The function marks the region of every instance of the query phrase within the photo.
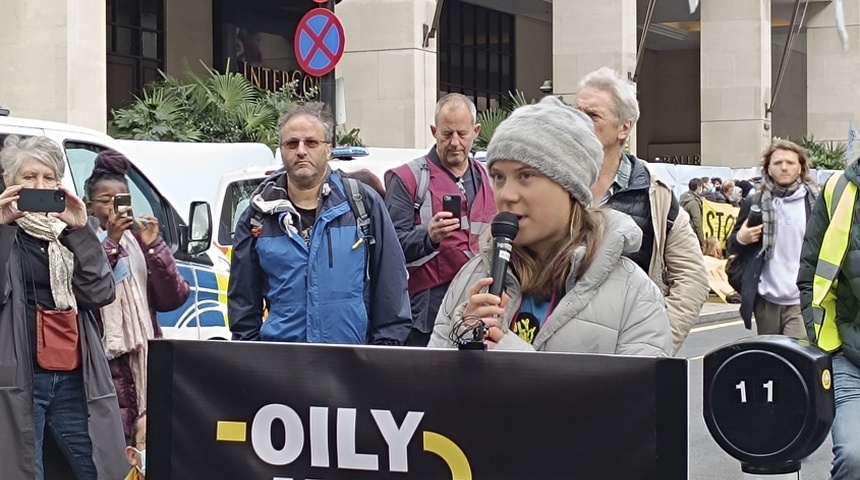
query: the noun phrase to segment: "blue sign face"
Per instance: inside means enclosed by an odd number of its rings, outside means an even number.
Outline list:
[[[342,25],[332,12],[323,8],[316,8],[307,13],[298,24],[294,43],[297,60],[301,68],[310,75],[321,76],[332,71],[344,52],[344,33]]]

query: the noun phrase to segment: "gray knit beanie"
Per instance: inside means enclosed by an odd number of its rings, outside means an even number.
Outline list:
[[[584,206],[589,206],[593,200],[589,188],[596,180],[603,157],[602,145],[595,135],[592,122],[585,114],[566,105],[554,96],[547,96],[537,103],[520,107],[498,126],[488,146],[486,163],[489,170],[496,160],[512,160],[536,169],[548,177],[567,191]]]

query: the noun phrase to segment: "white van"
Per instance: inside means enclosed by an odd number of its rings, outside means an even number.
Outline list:
[[[191,286],[191,295],[183,306],[171,312],[159,312],[158,319],[166,337],[188,339],[231,339],[226,313],[226,293],[229,271],[229,262],[220,250],[210,245],[211,231],[211,215],[209,208],[217,180],[225,172],[245,165],[235,158],[257,158],[256,163],[273,162],[271,150],[260,144],[231,145],[227,144],[187,144],[168,142],[149,142],[121,141],[97,131],[66,124],[4,116],[0,116],[0,148],[7,135],[31,136],[42,135],[51,138],[62,146],[67,162],[66,176],[61,181],[83,197],[83,184],[92,171],[95,157],[106,148],[116,150],[130,159],[132,166],[128,174],[130,191],[135,212],[150,214],[159,219],[162,237],[172,249],[179,271]],[[225,152],[234,158],[234,163],[230,163],[222,157]]]

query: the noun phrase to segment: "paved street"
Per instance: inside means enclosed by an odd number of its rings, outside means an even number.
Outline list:
[[[740,462],[726,454],[715,442],[708,431],[702,415],[702,359],[705,354],[721,346],[741,338],[752,336],[754,332],[745,329],[737,313],[737,305],[710,303],[705,304],[699,323],[693,330],[678,355],[689,359],[689,480],[724,480],[742,477]],[[802,463],[801,479],[828,479],[831,456],[831,442],[829,436],[820,448]]]

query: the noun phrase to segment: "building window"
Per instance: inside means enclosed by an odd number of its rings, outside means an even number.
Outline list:
[[[136,95],[140,95],[145,85],[160,78],[158,70],[164,70],[164,0],[107,0],[107,101],[109,110],[121,108],[131,103]]]
[[[294,38],[299,21],[311,9],[320,7],[316,4],[308,1],[263,0],[251,2],[239,0],[214,0],[213,14],[215,27],[214,44],[215,67],[224,71],[229,61],[230,69],[241,73],[255,85],[265,90],[277,91],[289,82],[296,81],[298,91],[307,94],[319,87],[319,79],[302,72],[295,55]]]
[[[439,48],[440,96],[450,92],[458,92],[472,98],[479,110],[502,107],[507,98],[507,93],[515,88],[514,56],[515,48],[514,40],[515,20],[513,15],[456,0],[446,0],[442,10],[439,31]]]

